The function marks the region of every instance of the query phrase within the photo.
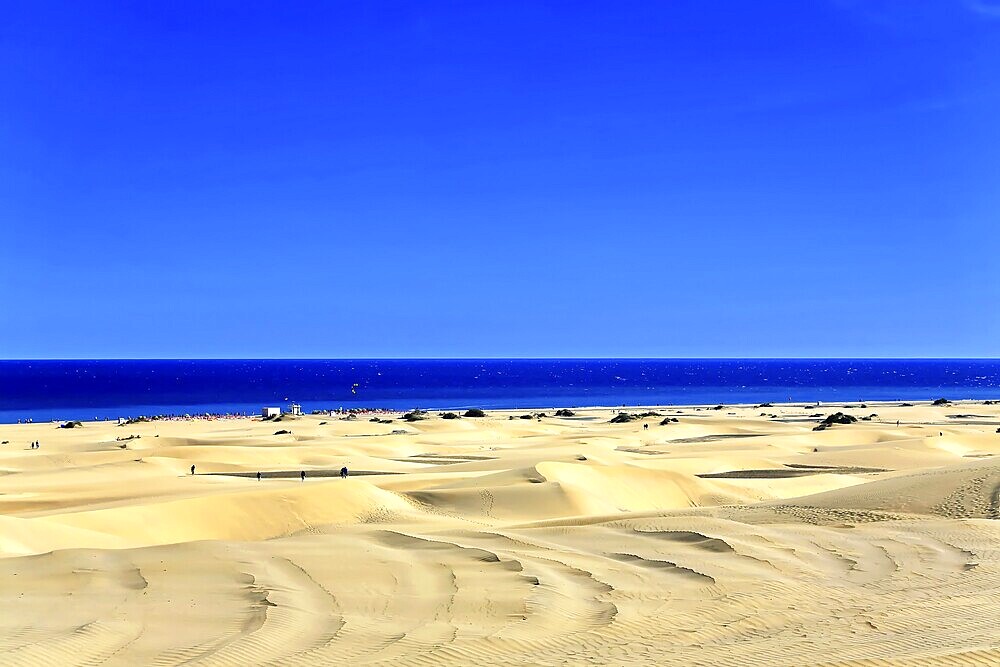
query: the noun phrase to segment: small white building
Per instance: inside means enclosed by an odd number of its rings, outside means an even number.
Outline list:
[[[261,413],[263,419],[275,418],[281,415],[281,409],[277,407],[263,407]]]
[[[302,410],[300,405],[296,403],[291,403],[289,407],[289,413],[294,416],[302,416]]]

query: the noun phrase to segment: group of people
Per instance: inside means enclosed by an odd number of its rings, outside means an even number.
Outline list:
[[[119,424],[124,424],[148,421],[179,421],[206,420],[211,421],[222,420],[248,419],[256,416],[247,413],[237,412],[231,412],[227,413],[210,413],[188,414],[164,414],[148,416],[144,415],[135,418],[131,417],[118,417]]]
[[[40,447],[40,442],[36,440],[37,441],[33,441],[30,445],[30,449],[39,449]]]
[[[349,469],[345,466],[340,469],[340,477],[345,480],[349,475]],[[196,466],[192,463],[190,470],[191,475],[195,475],[196,471]],[[303,469],[300,473],[300,478],[303,482],[306,477],[306,473]],[[258,470],[256,477],[258,481],[262,481],[262,473]],[[36,448],[37,443],[33,443],[33,448]]]
[[[399,411],[385,408],[373,408],[369,407],[349,408],[340,407],[336,409],[322,410],[315,410],[312,414],[329,415],[367,415],[392,414]]]

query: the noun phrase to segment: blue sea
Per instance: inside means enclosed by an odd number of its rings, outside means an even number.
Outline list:
[[[743,360],[651,359],[546,359],[422,360],[88,360],[0,361],[0,421],[65,419],[98,419],[145,415],[220,413],[258,413],[262,406],[299,402],[305,411],[335,408],[535,408],[561,406],[746,403],[789,401],[854,401],[1000,398],[1000,360],[884,360],[759,359]]]

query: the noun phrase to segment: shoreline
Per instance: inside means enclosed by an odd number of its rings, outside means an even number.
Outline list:
[[[362,408],[315,410],[304,412],[302,416],[375,415],[391,415],[395,418],[413,410],[422,410],[431,414],[450,412],[463,412],[470,409],[481,409],[497,414],[522,414],[526,411],[534,412],[563,410],[590,411],[673,410],[714,411],[724,409],[790,408],[794,407],[822,409],[839,408],[847,410],[871,407],[932,407],[941,397],[937,398],[859,401],[776,401],[756,403],[717,403],[598,405],[545,405],[493,408],[476,405],[425,408],[418,406],[404,409],[371,406]],[[39,424],[58,424],[70,421],[78,421],[84,424],[96,424],[117,423],[118,419],[135,420],[129,423],[176,421],[181,422],[228,420],[261,420],[261,414],[210,413],[178,413],[123,415],[117,418],[93,419],[55,418],[29,421],[0,421],[0,425]],[[945,399],[948,406],[987,406],[1000,403],[1000,391],[995,398]]]

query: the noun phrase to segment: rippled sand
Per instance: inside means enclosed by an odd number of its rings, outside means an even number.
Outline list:
[[[1000,406],[966,403],[942,406],[893,404],[655,409],[660,415],[622,424],[608,423],[616,410],[577,410],[575,417],[519,419],[524,412],[492,412],[485,418],[379,423],[316,415],[274,424],[257,420],[160,422],[122,426],[97,422],[66,430],[47,424],[0,426],[0,566],[0,665],[492,664],[829,665],[1000,665],[1000,432]],[[837,411],[875,418],[816,431],[817,417]],[[343,464],[363,474],[343,480],[333,475]]]

